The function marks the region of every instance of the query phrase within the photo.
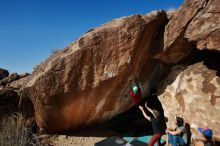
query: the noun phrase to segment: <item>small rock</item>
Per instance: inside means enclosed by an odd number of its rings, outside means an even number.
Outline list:
[[[7,70],[0,68],[0,80],[1,80],[8,76],[9,74],[9,72]]]

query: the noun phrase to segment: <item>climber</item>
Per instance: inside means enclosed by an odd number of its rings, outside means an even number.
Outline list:
[[[150,109],[147,105],[147,102],[145,102],[145,106],[149,112],[153,115],[153,118],[149,117],[145,112],[143,107],[141,106],[139,106],[139,108],[142,112],[143,116],[148,120],[152,122],[152,126],[154,135],[153,135],[148,144],[148,146],[154,146],[155,142],[156,143],[157,141],[158,145],[159,146],[163,145],[160,142],[161,137],[165,132],[166,126],[163,126],[167,124],[163,122],[165,122],[164,119],[163,115],[162,117],[159,111]]]
[[[141,94],[141,90],[139,86],[139,83],[138,78],[135,78],[135,82],[132,86],[129,92],[129,93],[132,98],[134,104],[137,105],[141,102],[142,98]]]
[[[213,135],[213,133],[211,129],[209,128],[198,128],[199,133],[203,134],[202,135],[202,139],[195,139],[196,143],[195,141],[195,146],[215,146],[215,143],[212,137]]]

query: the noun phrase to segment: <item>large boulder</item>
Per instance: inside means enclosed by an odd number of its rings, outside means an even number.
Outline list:
[[[178,114],[184,117],[185,122],[190,124],[192,128],[192,133],[196,135],[196,129],[199,127],[204,127],[206,126],[212,128],[214,131],[214,135],[218,138],[220,138],[220,133],[219,129],[220,121],[220,78],[216,75],[216,71],[208,69],[202,62],[186,67],[182,66],[177,67],[173,67],[170,73],[164,81],[166,81],[164,85],[165,91],[159,96],[159,100],[160,100],[164,109],[165,114],[168,118],[168,127],[175,127],[175,114]]]
[[[1,79],[1,83],[0,86],[2,84],[6,85],[14,81],[19,79],[20,78],[19,74],[15,73],[13,73],[11,74],[7,77],[2,80]]]
[[[37,66],[36,70],[30,75],[27,83],[26,83],[22,92],[23,97],[29,97],[34,104],[36,120],[41,131],[54,132],[69,130],[78,128],[82,126],[105,121],[120,113],[125,111],[132,106],[131,99],[128,97],[129,85],[130,80],[135,76],[139,77],[141,87],[143,91],[143,95],[146,95],[151,86],[159,81],[159,76],[163,75],[164,71],[164,65],[152,59],[156,52],[161,51],[154,47],[151,48],[156,41],[158,35],[167,22],[167,18],[165,12],[161,11],[156,11],[146,15],[135,15],[116,19],[95,29],[88,32],[62,51],[57,51],[43,63]]]
[[[28,78],[30,74],[29,73],[25,73],[20,75],[19,74],[19,79],[17,80],[15,80],[7,84],[7,86],[9,86],[19,90],[22,90],[23,86],[24,88],[24,83],[27,82]]]
[[[7,70],[0,68],[0,80],[1,80],[8,76],[9,74],[9,72]]]
[[[30,74],[26,73],[25,73],[21,75],[16,74],[18,73],[13,73],[9,75],[9,73],[7,70],[1,69],[0,70],[0,77],[2,77],[2,80],[0,80],[0,117],[12,114],[21,110],[19,107],[20,104],[24,105],[23,108],[27,108],[23,111],[29,112],[29,109],[26,107],[29,107],[33,104],[26,102],[28,100],[23,99],[23,101],[20,100],[20,89],[24,86],[24,82],[27,81],[27,76]],[[28,105],[26,104],[24,103],[28,103]]]
[[[208,5],[205,5],[203,9],[198,12],[197,14],[191,21],[187,27],[185,34],[185,38],[186,38],[191,42],[196,42],[196,45],[198,49],[204,49],[215,50],[220,51],[220,41],[219,43],[220,35],[220,1],[218,0],[209,0],[207,4]]]
[[[19,101],[19,96],[15,89],[10,87],[0,87],[0,117],[4,116],[8,114],[10,114],[14,112],[17,112],[18,111]]]
[[[173,44],[174,46],[178,41],[182,40],[183,42],[180,42],[184,44],[189,42],[186,40],[184,41],[184,34],[189,24],[194,18],[204,7],[207,3],[207,1],[205,0],[186,0],[181,7],[176,10],[175,13],[172,18],[166,26],[165,30],[164,39],[164,48],[167,49],[171,48]],[[178,47],[182,48],[185,46],[181,45]]]
[[[163,54],[155,57],[156,58],[168,63],[176,63],[188,56],[192,49],[192,48],[203,49],[216,50],[220,51],[220,45],[219,41],[220,37],[220,0],[185,0],[183,4],[180,8],[176,10],[174,15],[166,26],[164,34],[164,50]]]

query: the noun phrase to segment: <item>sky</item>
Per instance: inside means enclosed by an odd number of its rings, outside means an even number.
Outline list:
[[[134,14],[146,14],[154,10],[158,10],[162,9],[165,10],[178,8],[183,2],[183,0],[0,0],[0,68],[6,69],[11,73],[16,72],[21,74],[27,72],[32,73],[34,66],[40,63],[52,54],[53,50],[64,48],[86,32],[92,28],[97,27],[113,19]]]

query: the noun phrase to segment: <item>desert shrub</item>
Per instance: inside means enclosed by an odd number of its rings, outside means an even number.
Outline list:
[[[53,50],[52,49],[52,54],[56,54],[62,52],[64,50],[57,48]]]
[[[0,145],[3,146],[36,146],[40,145],[36,135],[31,132],[31,129],[26,127],[23,121],[22,115],[18,114],[19,115],[8,117],[6,117],[1,120],[0,127]]]

